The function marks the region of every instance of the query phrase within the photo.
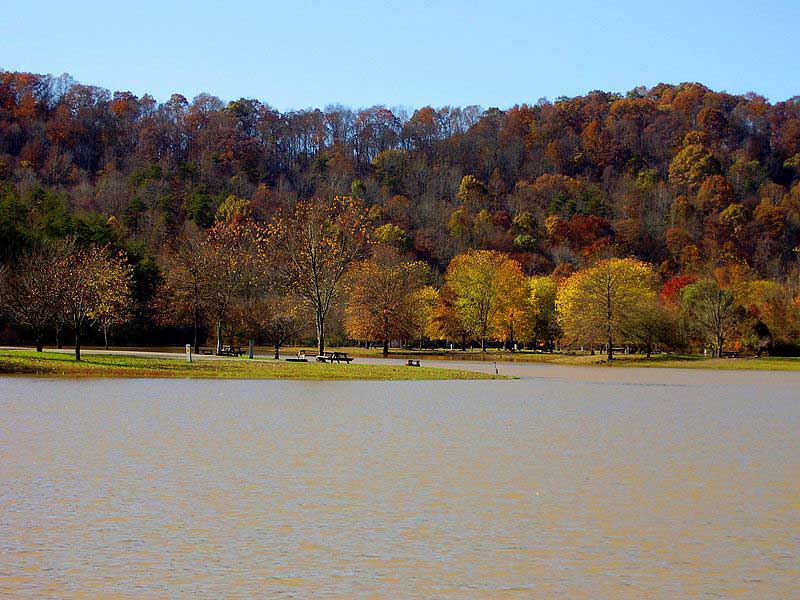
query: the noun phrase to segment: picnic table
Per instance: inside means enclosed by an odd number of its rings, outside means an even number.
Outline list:
[[[220,356],[227,356],[238,357],[243,355],[243,351],[241,346],[223,345],[217,354]]]
[[[319,362],[327,363],[332,363],[334,362],[339,363],[343,362],[347,363],[351,362],[354,358],[348,356],[347,353],[341,352],[324,352],[317,355],[316,360]]]

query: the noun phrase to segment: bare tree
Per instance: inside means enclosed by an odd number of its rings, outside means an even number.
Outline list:
[[[368,249],[369,224],[366,210],[360,201],[347,197],[338,197],[331,200],[317,198],[299,201],[291,213],[279,215],[267,229],[264,241],[260,248],[263,256],[267,258],[275,275],[281,283],[298,294],[313,311],[318,341],[318,353],[325,352],[325,322],[334,301],[341,290],[342,278],[351,264],[365,257]]]
[[[38,352],[43,351],[43,340],[46,330],[57,323],[62,302],[62,277],[66,254],[64,244],[38,246],[23,254],[13,267],[0,267],[0,304],[3,310],[15,324],[30,330]]]
[[[192,342],[195,353],[199,353],[200,343],[198,330],[205,322],[209,298],[209,277],[208,252],[203,251],[203,246],[196,235],[186,234],[179,238],[165,258],[166,267],[165,282],[155,300],[156,314],[161,316],[165,321],[190,325],[193,331]]]
[[[274,359],[279,360],[281,347],[299,335],[307,327],[308,319],[304,318],[302,300],[296,295],[286,290],[274,289],[267,289],[264,295],[244,303],[242,307],[246,321],[246,328],[254,337],[263,339],[267,343],[274,347]]]
[[[248,290],[255,286],[261,274],[256,252],[253,226],[251,222],[238,219],[228,222],[217,222],[210,232],[208,238],[201,243],[201,265],[205,272],[205,276],[207,300],[206,307],[208,313],[215,323],[217,352],[221,351],[224,325],[231,309],[236,303],[246,297]]]
[[[87,248],[76,248],[67,254],[60,276],[62,288],[62,309],[65,320],[72,326],[75,337],[75,360],[81,361],[81,336],[84,325],[99,312],[103,310],[103,306],[111,302],[116,303],[111,297],[123,296],[123,298],[129,294],[129,290],[123,287],[126,275],[114,276],[110,278],[121,283],[107,286],[103,283],[109,279],[108,273],[117,271],[126,273],[129,279],[129,267],[120,256],[111,254],[107,247],[91,246]]]

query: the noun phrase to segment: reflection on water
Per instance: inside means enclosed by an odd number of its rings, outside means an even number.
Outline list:
[[[800,576],[800,400],[796,380],[778,378],[766,387],[737,373],[736,384],[725,384],[716,373],[708,386],[697,372],[680,385],[655,385],[650,371],[643,386],[630,381],[572,381],[562,378],[485,382],[314,382],[134,380],[63,381],[16,378],[0,380],[0,596],[194,596],[493,597],[798,597]]]

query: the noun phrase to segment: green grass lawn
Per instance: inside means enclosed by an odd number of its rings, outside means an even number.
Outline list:
[[[415,368],[404,366],[360,364],[325,364],[313,362],[303,363],[270,360],[226,359],[197,359],[192,363],[187,363],[184,357],[164,358],[141,356],[84,353],[80,362],[76,362],[73,355],[68,353],[8,350],[0,352],[0,375],[21,375],[71,377],[150,377],[268,379],[341,380],[440,380],[463,379],[502,379],[506,378],[471,371],[423,367]]]

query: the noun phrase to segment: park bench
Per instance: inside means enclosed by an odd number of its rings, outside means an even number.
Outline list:
[[[243,355],[242,346],[223,345],[218,353],[219,356],[227,356],[238,357]]]
[[[316,356],[316,361],[326,363],[332,363],[334,362],[339,363],[343,362],[347,363],[351,362],[353,358],[342,352],[324,352]]]
[[[198,353],[202,355],[213,355],[213,350],[212,348],[204,347],[200,347]]]
[[[406,364],[407,366],[416,367],[420,367],[420,360],[416,359],[408,359]]]
[[[308,359],[306,358],[306,354],[304,350],[302,350],[298,352],[296,357],[290,357],[285,359],[286,361],[291,362],[308,362]]]
[[[739,351],[722,351],[721,353],[721,357],[724,358],[740,358],[741,354]]]

